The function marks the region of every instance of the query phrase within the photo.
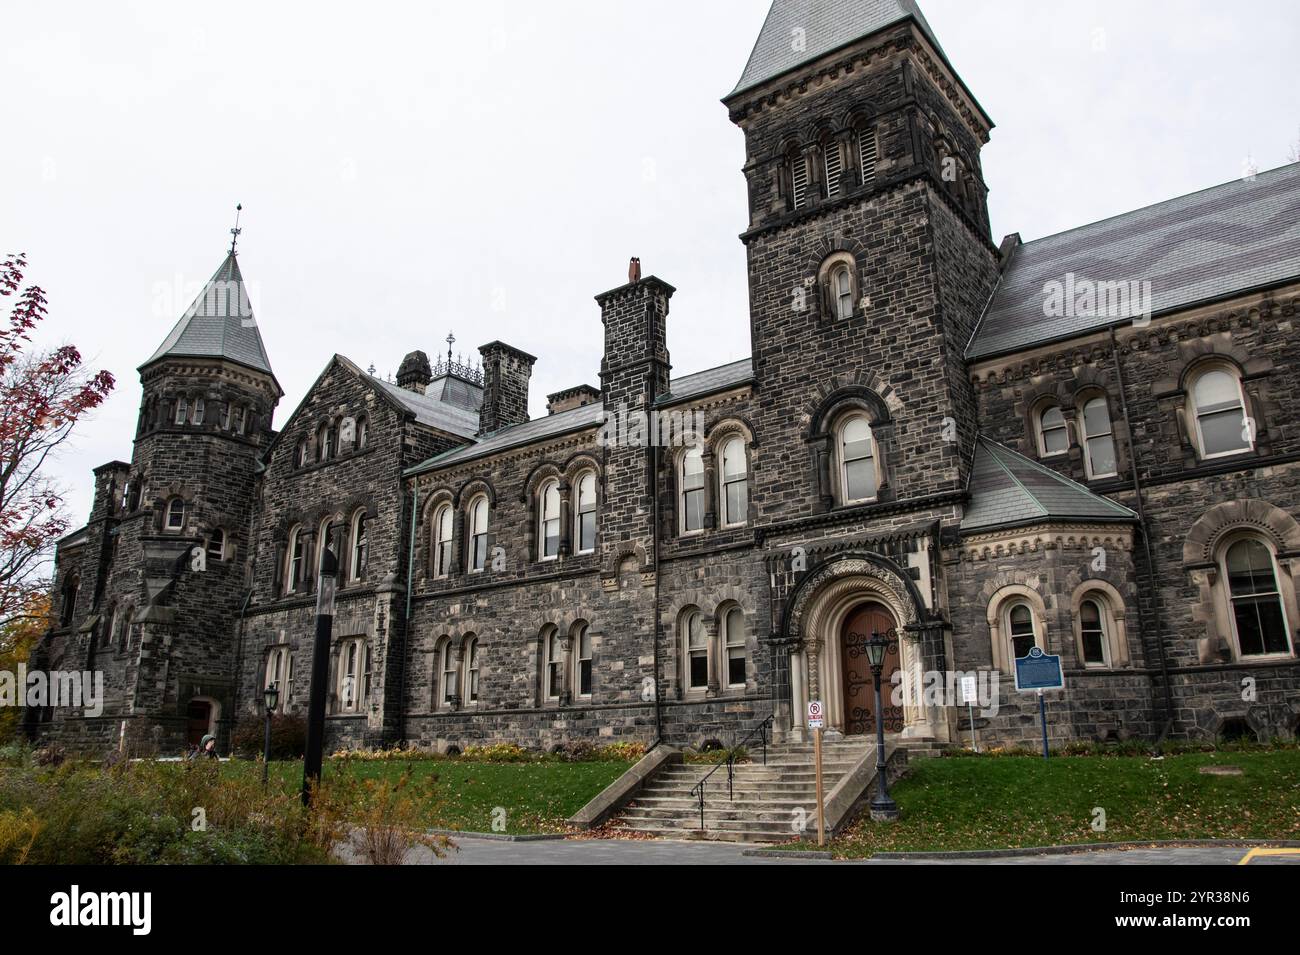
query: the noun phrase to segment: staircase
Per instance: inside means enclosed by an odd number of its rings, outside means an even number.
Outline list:
[[[633,800],[626,805],[613,824],[617,827],[650,835],[753,842],[783,842],[816,833],[816,798],[814,756],[812,743],[769,745],[766,766],[760,761],[737,764],[729,799],[726,766],[720,768],[705,782],[703,824],[701,829],[700,798],[690,792],[715,766],[711,765],[676,763],[666,765],[646,781]],[[822,743],[824,794],[828,794],[865,755],[871,754],[869,774],[874,777],[874,739],[856,737]]]

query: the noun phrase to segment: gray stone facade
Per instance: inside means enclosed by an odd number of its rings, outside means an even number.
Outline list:
[[[902,673],[916,681],[974,672],[997,688],[998,707],[975,715],[983,744],[1034,744],[1040,733],[1036,696],[1017,692],[1011,675],[1017,635],[1062,658],[1067,688],[1049,696],[1053,740],[1296,734],[1300,710],[1293,561],[1300,560],[1300,438],[1291,413],[1300,382],[1293,327],[1299,283],[1250,288],[1138,322],[1113,322],[970,358],[986,311],[1020,252],[1018,236],[992,244],[979,156],[992,125],[916,17],[900,17],[734,92],[724,102],[746,139],[751,359],[681,377],[671,376],[672,286],[650,275],[596,296],[605,342],[598,389],[579,384],[551,395],[546,418],[527,420],[532,356],[497,341],[482,347],[482,372],[412,351],[393,385],[336,355],[277,434],[269,426],[280,393],[272,375],[232,356],[161,353],[142,369],[143,411],[133,461],[99,468],[91,520],[59,546],[54,602],[65,619],[39,647],[43,666],[103,667],[111,699],[102,719],[30,713],[32,732],[96,750],[129,742],[174,749],[196,731],[198,699],[225,743],[235,719],[259,714],[262,687],[274,679],[291,711],[306,712],[316,596],[315,561],[326,542],[341,562],[327,702],[330,747],[414,744],[447,749],[507,740],[538,749],[584,741],[734,742],[770,718],[777,738],[801,738],[805,702],[824,699],[833,732],[850,731],[851,614],[871,605],[892,619]],[[1263,542],[1272,563],[1275,600],[1285,628],[1285,652],[1247,653],[1224,549],[1246,535]],[[1241,453],[1205,455],[1189,390],[1205,367],[1233,368],[1253,434]],[[890,732],[943,742],[965,741],[971,721],[954,699],[904,698]],[[1113,473],[1091,477],[1083,407],[1104,395],[1116,462]],[[244,432],[218,420],[175,426],[179,393],[248,409]],[[653,443],[609,425],[654,412],[699,440]],[[217,526],[226,529],[224,556],[197,573],[184,560]],[[1045,454],[1039,438],[1044,407],[1060,407],[1065,449]],[[130,607],[124,640],[109,625],[115,607]],[[172,500],[186,501],[184,527],[166,526]],[[870,426],[865,446],[846,437],[853,421]],[[974,519],[1003,507],[1005,520]]]

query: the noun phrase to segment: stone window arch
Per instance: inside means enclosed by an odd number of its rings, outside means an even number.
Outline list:
[[[1079,404],[1080,441],[1083,451],[1085,472],[1090,480],[1118,476],[1118,464],[1113,426],[1108,400],[1104,393],[1092,391],[1081,396]]]
[[[713,648],[703,614],[697,607],[692,606],[683,609],[679,618],[679,639],[682,664],[682,685],[684,696],[702,696],[708,693],[713,683]]]
[[[369,558],[369,516],[365,508],[359,508],[354,512],[351,522],[349,538],[351,543],[349,558],[349,579],[355,583],[365,579]]]
[[[455,649],[450,635],[443,634],[435,643],[432,705],[435,710],[448,711],[456,709],[460,702],[458,680],[459,675]]]
[[[1233,654],[1237,659],[1293,656],[1293,645],[1281,574],[1275,549],[1263,535],[1244,530],[1226,535],[1216,549],[1223,604],[1226,609]]]
[[[174,496],[168,501],[165,512],[164,529],[168,531],[177,532],[184,530],[186,515],[186,507],[184,499],[179,496]]]
[[[598,495],[596,473],[594,469],[587,468],[579,472],[573,483],[574,504],[573,509],[573,549],[575,554],[586,554],[595,552],[598,526]]]
[[[1046,608],[1042,598],[1036,590],[1022,585],[1008,585],[993,595],[987,607],[987,618],[990,634],[993,668],[1008,676],[1012,676],[1016,651],[1022,656],[1035,645],[1047,652],[1046,625]]]
[[[848,319],[858,312],[858,304],[860,297],[857,262],[854,256],[846,251],[839,251],[827,257],[819,267],[818,278],[826,315],[837,320]]]
[[[543,561],[555,560],[559,557],[560,551],[562,521],[561,516],[561,498],[560,483],[557,478],[548,478],[539,485],[536,495],[537,533],[538,548],[537,559]]]
[[[1114,586],[1105,581],[1092,579],[1083,582],[1075,589],[1071,601],[1073,632],[1079,665],[1085,668],[1119,668],[1128,666],[1130,662],[1125,624],[1125,604],[1122,596]]]
[[[744,613],[738,603],[726,603],[719,609],[719,642],[725,657],[725,673],[727,688],[734,690],[742,690],[747,686],[750,657],[748,631]]]
[[[454,564],[454,508],[448,500],[435,506],[430,528],[431,562],[431,571],[433,578],[448,578]]]
[[[834,479],[836,500],[841,505],[857,504],[877,500],[883,480],[879,449],[868,415],[859,409],[843,413],[833,427],[835,455]]]
[[[1040,458],[1051,457],[1068,453],[1070,445],[1069,428],[1060,403],[1053,398],[1045,398],[1036,403],[1031,414],[1032,425],[1035,437],[1035,444]]]
[[[1199,364],[1189,377],[1187,386],[1189,429],[1199,457],[1203,460],[1229,456],[1251,451],[1254,447],[1255,423],[1248,415],[1245,394],[1238,369],[1229,362],[1212,361]]]
[[[486,493],[479,493],[470,500],[466,510],[467,544],[467,568],[470,573],[481,573],[487,568],[490,503]]]
[[[720,524],[724,527],[742,526],[748,522],[748,500],[749,474],[748,447],[743,434],[733,434],[723,439],[720,447],[718,476],[719,480],[718,499],[720,503]]]
[[[549,623],[542,631],[540,638],[540,694],[543,705],[563,705],[567,704],[566,661],[568,649],[564,636],[559,627]]]

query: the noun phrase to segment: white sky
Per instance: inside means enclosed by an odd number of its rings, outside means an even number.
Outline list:
[[[75,523],[88,513],[92,467],[129,456],[140,392],[137,371],[224,256],[236,201],[244,205],[239,257],[269,356],[286,394],[275,419],[279,428],[335,351],[389,374],[414,347],[437,356],[450,329],[466,354],[497,338],[535,354],[531,412],[543,415],[546,393],[584,381],[597,386],[602,332],[593,295],[624,283],[628,256],[678,288],[668,326],[675,374],[689,373],[749,354],[744,249],[736,237],[746,224],[742,137],[719,102],[740,77],[769,0],[415,3],[32,3],[4,0],[0,77],[7,105],[0,160],[0,252],[27,251],[32,280],[49,294],[50,316],[39,344],[73,341],[93,365],[113,370],[119,386],[56,465]],[[1300,134],[1300,88],[1293,69],[1300,14],[1294,2],[1084,2],[920,0],[944,50],[997,125],[983,156],[996,242],[1007,231],[1034,238],[1238,177],[1250,157],[1261,170],[1281,165]]]

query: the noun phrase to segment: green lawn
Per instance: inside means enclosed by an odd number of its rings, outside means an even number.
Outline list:
[[[865,814],[831,847],[837,856],[861,857],[884,851],[966,850],[1127,841],[1242,838],[1300,840],[1300,749],[1194,753],[1155,759],[1147,757],[979,757],[912,760],[908,774],[891,789],[902,816],[893,824],[872,823]],[[1198,773],[1200,766],[1231,765],[1244,771],[1241,776],[1220,776]],[[1095,807],[1105,811],[1105,832],[1092,829]],[[790,846],[806,849],[806,842]]]
[[[323,772],[326,783],[332,773],[348,772],[364,778],[398,778],[409,765],[418,780],[432,775],[436,781],[434,800],[427,807],[427,825],[432,828],[517,834],[566,832],[565,820],[631,766],[631,762],[540,762],[498,763],[424,759],[409,761],[326,761]],[[272,777],[287,790],[301,786],[302,762],[272,762]],[[260,763],[228,763],[238,771],[260,772]],[[494,817],[504,821],[504,829],[494,827]]]

